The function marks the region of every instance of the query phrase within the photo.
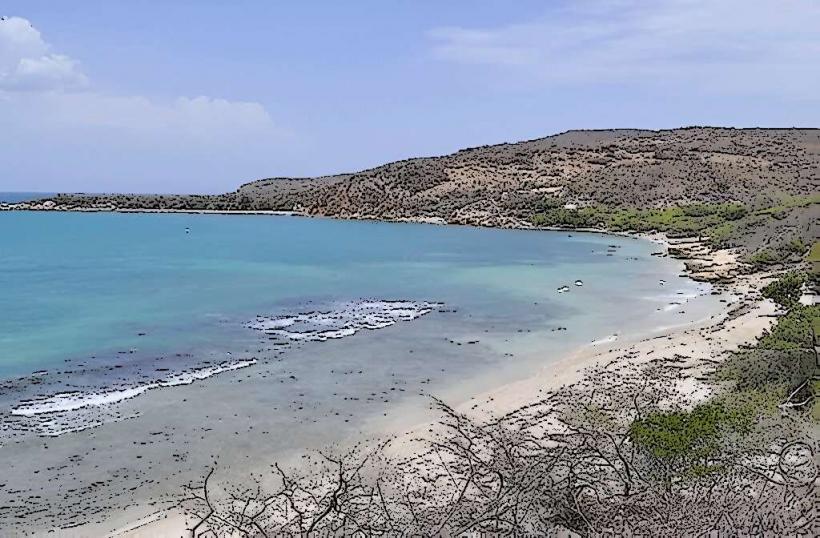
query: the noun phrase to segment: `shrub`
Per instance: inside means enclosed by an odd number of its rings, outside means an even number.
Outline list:
[[[774,265],[779,263],[782,261],[782,257],[775,252],[769,249],[763,249],[756,252],[749,256],[747,260],[750,264],[756,268],[769,265]]]
[[[736,390],[757,390],[769,387],[781,387],[780,393],[784,396],[800,386],[813,375],[815,369],[813,353],[806,349],[790,349],[782,350],[760,349],[746,349],[735,352],[719,367],[713,378],[717,381],[732,381]]]
[[[747,208],[741,204],[727,204],[721,208],[720,214],[724,219],[732,221],[740,219],[744,217],[749,213]]]
[[[760,339],[757,347],[765,349],[813,349],[814,345],[813,338],[813,329],[820,320],[820,305],[805,306],[797,305],[790,310],[788,314],[780,318],[775,326]]]
[[[810,251],[807,256],[807,261],[809,264],[809,269],[808,278],[809,282],[816,292],[818,287],[820,287],[820,241],[815,241]]]
[[[783,249],[787,252],[792,254],[796,254],[801,256],[807,251],[808,245],[799,237],[794,237],[784,244]]]
[[[796,305],[786,315],[779,318],[778,323],[762,336],[754,346],[734,352],[712,375],[716,381],[732,381],[736,390],[763,389],[774,387],[782,387],[786,393],[790,393],[802,386],[818,372],[814,350],[816,327],[820,322],[820,306],[808,306]]]
[[[720,451],[722,436],[727,433],[747,433],[753,424],[752,414],[747,411],[729,408],[719,403],[710,403],[700,404],[690,411],[656,412],[632,423],[629,429],[629,436],[636,446],[658,462],[662,472],[669,474],[701,474],[705,472],[718,471],[719,467],[710,466],[710,459],[714,458]]]
[[[797,304],[802,293],[802,287],[806,280],[806,275],[803,273],[792,271],[785,274],[778,279],[764,287],[762,291],[763,296],[772,300],[784,308],[790,308]]]

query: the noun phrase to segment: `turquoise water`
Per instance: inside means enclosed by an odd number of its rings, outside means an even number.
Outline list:
[[[674,323],[676,304],[706,291],[691,281],[677,277],[678,263],[651,255],[658,247],[645,241],[592,234],[571,234],[269,216],[0,212],[0,379],[7,380],[0,409],[23,417],[101,407],[144,392],[139,387],[171,387],[186,373],[185,383],[257,361],[286,360],[293,346],[333,346],[337,340],[373,333],[391,335],[423,320],[441,334],[441,340],[482,335],[482,369],[539,345],[557,351],[647,323]],[[459,359],[446,359],[463,378],[476,365],[465,351]],[[433,345],[424,361],[435,367],[448,355]]]
[[[483,391],[533,374],[576,348],[691,321],[714,312],[709,288],[678,276],[682,264],[658,254],[662,248],[647,241],[602,235],[265,216],[27,212],[0,212],[0,460],[4,464],[0,487],[0,527],[6,534],[37,535],[84,523],[100,526],[68,535],[103,535],[170,505],[185,484],[198,483],[216,459],[223,479],[269,473],[271,462],[297,462],[305,450],[344,446],[436,419],[429,408],[431,394],[457,406]]]

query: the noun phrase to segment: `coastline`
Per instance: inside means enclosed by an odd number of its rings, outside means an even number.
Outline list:
[[[65,207],[57,205],[49,206],[42,204],[34,204],[26,202],[8,204],[0,202],[0,211],[60,212],[101,213],[156,213],[161,214],[165,213],[194,214],[239,215],[260,215],[283,216],[310,216],[305,213],[297,211],[250,210],[219,210],[197,209],[163,209],[137,208],[87,207]]]
[[[570,233],[587,233],[644,239],[662,245],[668,250],[667,255],[684,260],[687,276],[695,281],[725,283],[731,282],[737,274],[738,258],[728,250],[715,250],[700,237],[692,237],[672,239],[660,232],[613,231],[604,228],[545,226],[537,226],[517,218],[509,217],[501,220],[477,221],[472,218],[460,221],[449,221],[441,217],[388,217],[373,215],[350,214],[336,215],[313,214],[301,211],[251,210],[237,210],[124,208],[112,206],[71,206],[59,205],[50,200],[40,202],[0,203],[0,212],[24,211],[39,212],[117,213],[128,214],[186,214],[255,216],[284,216],[341,220],[420,224],[440,226],[466,226],[535,231],[550,231]]]
[[[703,338],[702,334],[689,334],[679,341],[677,337],[688,332],[692,333],[714,327],[729,317],[734,305],[727,305],[720,313],[707,320],[699,320],[665,329],[656,328],[649,332],[634,333],[611,342],[599,340],[597,345],[586,344],[570,353],[564,354],[556,361],[552,361],[527,378],[497,386],[487,391],[477,391],[464,399],[456,408],[461,411],[470,412],[470,406],[480,402],[479,412],[485,413],[485,417],[502,415],[528,405],[542,397],[544,392],[578,381],[582,378],[584,369],[619,359],[618,355],[639,348],[642,353],[650,354],[658,352],[656,348],[664,337],[675,338],[674,342],[666,346],[667,351],[694,339]],[[570,234],[579,233],[591,233],[648,240],[664,246],[663,252],[653,252],[653,255],[665,257],[674,249],[677,255],[671,257],[682,258],[683,267],[680,276],[691,276],[693,263],[707,266],[707,274],[714,264],[711,260],[721,257],[726,263],[717,264],[727,270],[727,274],[736,273],[738,266],[735,254],[727,251],[714,252],[702,246],[700,242],[689,239],[670,239],[661,234],[610,232],[605,230],[556,228],[552,230]],[[173,510],[161,511],[135,521],[125,517],[113,519],[112,525],[123,525],[111,536],[181,536],[187,534],[185,519]],[[746,288],[754,283],[756,276],[729,281],[718,274],[703,279],[716,282],[726,294],[733,293],[752,301]],[[397,437],[396,446],[403,436],[407,438],[424,429],[429,429],[430,422],[424,422],[405,432],[383,430],[383,434]],[[83,536],[83,527],[65,530],[70,535]],[[532,354],[544,364],[544,354],[534,350]],[[690,251],[696,254],[691,258],[684,258],[682,254]],[[719,344],[708,351],[722,352]],[[407,443],[405,450],[412,454],[412,445]],[[540,229],[528,227],[523,229],[536,232]],[[466,226],[485,227],[467,224],[461,224]],[[748,304],[744,301],[738,307]]]
[[[496,419],[539,404],[550,392],[588,379],[594,368],[641,367],[654,361],[676,361],[682,374],[676,390],[692,402],[702,401],[711,394],[711,389],[699,377],[730,351],[752,342],[772,324],[777,309],[773,302],[761,298],[759,291],[767,275],[760,274],[737,275],[739,264],[734,253],[727,251],[704,251],[698,242],[693,248],[701,257],[683,260],[686,275],[690,277],[695,266],[702,273],[714,269],[717,274],[701,276],[717,283],[726,300],[720,311],[704,319],[698,319],[671,327],[659,327],[613,340],[587,344],[540,367],[535,373],[517,381],[508,382],[466,398],[453,408],[479,420]],[[150,536],[181,537],[187,535],[190,524],[185,515],[174,508],[157,512],[120,528],[108,535],[114,537],[141,538]],[[419,440],[436,431],[437,422],[422,421],[409,428],[377,430],[385,437],[391,438],[390,453],[401,457],[412,457],[420,447]],[[662,234],[636,234],[610,233],[612,235],[639,237],[674,249],[683,242],[690,250],[694,242],[690,240],[671,240]],[[601,230],[583,230],[596,233],[609,233]],[[533,354],[543,356],[543,351]]]
[[[727,301],[720,311],[706,318],[695,320],[670,327],[660,327],[625,336],[612,341],[586,344],[542,366],[533,374],[523,379],[499,385],[489,390],[474,394],[452,408],[478,421],[492,421],[539,404],[552,392],[585,380],[594,381],[594,368],[615,369],[632,366],[641,367],[653,362],[676,362],[681,372],[681,379],[676,391],[692,403],[703,401],[714,392],[700,377],[730,352],[751,343],[772,325],[778,308],[773,302],[762,298],[758,292],[765,284],[763,275],[748,275],[738,279],[724,289],[723,294],[735,297],[736,301]],[[437,423],[423,422],[408,430],[393,433],[396,437],[392,444],[393,453],[405,457],[411,456],[419,440],[435,430]],[[543,352],[535,352],[535,356],[543,356]]]
[[[600,346],[587,345],[542,368],[534,375],[521,381],[504,385],[474,398],[479,404],[475,418],[492,418],[483,413],[489,409],[496,418],[538,400],[546,392],[580,381],[590,369],[600,366],[607,368],[626,364],[641,366],[653,361],[679,360],[681,368],[690,371],[686,376],[691,384],[678,387],[680,392],[687,393],[699,402],[710,394],[705,384],[696,378],[725,354],[753,341],[772,324],[776,310],[776,304],[758,297],[756,291],[762,286],[760,277],[742,278],[727,291],[739,297],[736,302],[729,303],[718,313],[707,318],[667,328],[660,328]],[[457,410],[470,414],[469,406],[462,405]]]

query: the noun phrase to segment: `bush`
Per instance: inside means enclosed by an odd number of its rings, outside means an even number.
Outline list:
[[[666,233],[673,237],[683,237],[705,235],[718,235],[721,242],[735,231],[736,226],[723,226],[729,222],[738,220],[749,214],[746,207],[741,204],[733,203],[720,204],[700,203],[654,209],[618,208],[603,206],[589,207],[573,210],[555,207],[555,200],[540,202],[531,220],[534,224],[544,226],[581,227],[596,227],[600,226],[613,231],[658,231]]]
[[[807,381],[818,374],[818,370],[814,350],[816,327],[820,322],[820,306],[808,306],[796,305],[784,316],[778,319],[778,323],[762,336],[754,346],[734,352],[713,374],[715,381],[732,381],[736,390],[762,389],[781,387],[783,392],[790,393],[802,386],[807,386]]]
[[[747,208],[741,204],[728,204],[721,208],[720,215],[725,219],[731,221],[738,220],[744,217],[749,213]]]
[[[751,414],[737,410],[730,410],[718,403],[707,403],[696,406],[691,412],[682,411],[662,412],[651,414],[645,418],[633,422],[629,430],[630,437],[637,447],[645,451],[654,458],[661,460],[666,468],[679,472],[687,473],[696,468],[701,473],[709,464],[709,459],[716,455],[720,448],[720,438],[724,433],[733,432],[743,433],[748,431],[753,423]]]
[[[807,250],[808,246],[800,237],[795,237],[786,242],[782,249],[791,254],[794,254],[802,256]]]
[[[775,326],[760,339],[757,347],[765,349],[808,349],[813,350],[814,344],[814,333],[813,329],[820,320],[820,305],[806,306],[796,304],[788,314],[780,318]]]
[[[749,256],[747,260],[753,267],[758,268],[765,266],[774,265],[782,262],[783,258],[775,252],[769,249],[763,249],[756,252]]]
[[[815,241],[812,246],[808,254],[806,259],[809,264],[809,270],[808,279],[812,287],[816,290],[820,285],[820,241]]]
[[[814,354],[806,349],[791,349],[783,350],[755,349],[738,350],[719,367],[714,377],[715,381],[731,381],[736,390],[760,390],[772,387],[780,387],[781,396],[785,396],[802,385],[809,378],[815,373]]]
[[[806,280],[806,275],[803,273],[792,271],[785,274],[778,279],[764,287],[762,291],[763,296],[772,300],[784,308],[790,308],[797,304],[802,294],[802,287]]]

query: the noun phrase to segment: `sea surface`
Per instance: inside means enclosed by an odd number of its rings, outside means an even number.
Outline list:
[[[160,485],[144,486],[146,475],[195,476],[217,451],[226,459],[298,450],[352,436],[372,417],[387,417],[397,405],[425,406],[431,394],[453,399],[528,375],[579,346],[600,344],[706,315],[716,307],[708,286],[680,277],[681,263],[661,255],[662,247],[644,240],[585,233],[527,231],[270,216],[29,212],[0,212],[0,456],[11,464],[0,500],[15,506],[25,489],[46,507],[30,527],[56,525],[52,502],[82,510],[83,503],[112,503],[128,485],[129,504],[136,505],[134,490],[147,496]],[[97,481],[105,469],[115,469],[118,477],[96,501],[82,484]],[[193,439],[207,440],[209,449],[199,449]],[[60,464],[73,461],[69,474]]]
[[[0,203],[16,203],[29,201],[48,197],[55,193],[39,192],[0,192]]]

